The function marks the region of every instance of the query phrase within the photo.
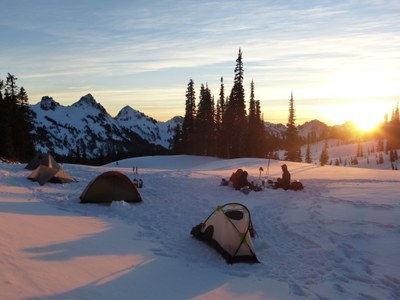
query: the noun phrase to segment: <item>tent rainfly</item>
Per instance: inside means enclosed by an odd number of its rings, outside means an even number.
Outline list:
[[[59,169],[61,168],[52,155],[48,153],[46,154],[38,152],[35,155],[32,159],[25,167],[25,169],[31,170],[35,170],[38,166],[42,165],[55,169]]]
[[[43,185],[48,182],[55,183],[66,183],[73,182],[77,181],[61,168],[57,169],[47,167],[43,165],[39,165],[27,178],[33,181],[37,181],[40,185]]]
[[[246,262],[257,263],[259,262],[254,252],[250,229],[252,226],[250,214],[249,210],[244,205],[237,203],[231,203],[217,207],[211,215],[202,223],[192,228],[191,233],[196,238],[205,242],[215,248],[226,259],[227,263]]]
[[[140,195],[136,187],[132,181],[125,175],[117,171],[109,171],[101,174],[91,181],[80,196],[80,203],[109,203],[113,201],[120,201],[122,200],[126,202],[141,202],[142,200]]]

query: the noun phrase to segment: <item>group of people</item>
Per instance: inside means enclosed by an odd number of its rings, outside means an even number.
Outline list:
[[[242,169],[238,169],[237,171],[232,174],[228,181],[222,178],[222,185],[227,185],[231,184],[233,188],[237,190],[241,190],[243,188],[248,188],[254,191],[260,191],[262,187],[256,186],[253,182],[249,182],[247,178],[248,176],[248,172]],[[278,178],[276,182],[273,182],[272,188],[281,188],[285,190],[290,189],[291,185],[291,175],[288,169],[286,164],[281,165],[282,173],[282,177]]]

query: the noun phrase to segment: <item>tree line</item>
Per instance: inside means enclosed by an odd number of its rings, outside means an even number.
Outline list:
[[[223,77],[221,77],[219,96],[216,104],[208,85],[201,84],[198,103],[196,103],[196,94],[193,79],[189,81],[186,91],[185,114],[182,125],[176,128],[172,148],[175,154],[218,156],[223,158],[256,157],[264,158],[274,156],[274,152],[282,145],[287,149],[285,158],[294,161],[301,161],[300,142],[295,124],[295,114],[293,93],[290,102],[287,134],[283,140],[268,133],[265,129],[263,116],[261,109],[260,101],[255,99],[255,83],[251,80],[250,89],[250,97],[247,111],[245,98],[243,58],[241,48],[239,50],[234,71],[234,79],[233,86],[228,96],[225,96],[225,89]]]
[[[33,125],[34,113],[29,106],[27,93],[25,89],[17,85],[17,77],[9,73],[8,73],[5,81],[0,79],[0,157],[2,157],[10,160],[25,161],[29,159],[33,156],[35,150],[34,146]]]

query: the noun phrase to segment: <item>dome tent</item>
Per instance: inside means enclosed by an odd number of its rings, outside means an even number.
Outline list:
[[[113,201],[138,202],[142,201],[141,197],[136,187],[132,181],[125,175],[120,172],[116,171],[108,171],[101,174],[94,179],[90,182],[82,193],[80,197],[80,203],[110,203]]]
[[[191,233],[196,238],[205,242],[214,248],[226,259],[227,263],[246,262],[259,262],[254,252],[250,230],[252,227],[251,219],[249,210],[244,205],[237,203],[231,203],[217,207],[211,215],[203,222],[192,228]]]

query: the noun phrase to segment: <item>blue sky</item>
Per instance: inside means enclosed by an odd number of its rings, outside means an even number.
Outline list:
[[[290,92],[294,93],[297,123],[319,118],[329,124],[340,124],[355,117],[355,107],[362,107],[360,114],[371,120],[382,120],[385,113],[390,113],[400,97],[400,1],[367,0],[277,1],[270,0],[236,1],[193,1],[53,0],[14,0],[2,5],[0,13],[0,78],[4,80],[8,72],[18,77],[18,84],[27,90],[31,103],[37,103],[45,94],[65,105],[70,105],[89,92],[114,116],[126,104],[160,121],[184,114],[185,93],[188,81],[193,78],[198,96],[201,84],[208,84],[213,94],[218,98],[220,79],[223,75],[227,95],[232,87],[235,63],[239,47],[243,52],[245,87],[247,97],[250,90],[250,81],[254,80],[256,98],[260,100],[266,121],[287,123]]]

